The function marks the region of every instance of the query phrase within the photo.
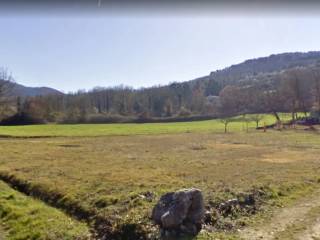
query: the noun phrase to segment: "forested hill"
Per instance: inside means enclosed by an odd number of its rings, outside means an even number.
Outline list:
[[[299,67],[305,67],[320,64],[320,51],[313,51],[304,53],[300,52],[289,53],[273,54],[267,57],[263,57],[254,59],[247,60],[239,64],[236,64],[221,70],[217,70],[210,73],[209,75],[195,79],[190,82],[202,82],[200,81],[206,82],[214,80],[220,84],[220,89],[227,85],[231,85],[245,83],[255,78],[255,80],[264,80],[256,76],[262,76],[268,74],[272,74],[292,68]],[[213,93],[218,95],[218,92]]]
[[[242,63],[234,65],[224,69],[213,72],[209,75],[213,78],[226,78],[224,79],[232,78],[237,79],[245,77],[248,75],[255,75],[259,73],[264,73],[278,71],[299,66],[305,66],[317,63],[320,63],[320,51],[314,51],[312,52],[302,53],[298,52],[294,53],[290,53],[274,54],[267,57],[262,57],[260,58],[247,60]]]

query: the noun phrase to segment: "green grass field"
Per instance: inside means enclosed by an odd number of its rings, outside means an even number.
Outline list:
[[[111,221],[118,227],[125,224],[150,224],[149,216],[153,206],[163,193],[181,188],[194,187],[200,188],[204,193],[207,205],[210,202],[217,203],[232,198],[239,193],[248,192],[258,188],[269,189],[274,204],[285,201],[281,197],[294,197],[297,193],[317,186],[319,175],[319,167],[320,143],[318,134],[300,129],[279,131],[271,130],[265,132],[255,130],[253,122],[248,133],[243,130],[243,122],[230,123],[230,133],[222,134],[224,125],[217,120],[185,123],[149,124],[71,125],[49,125],[10,127],[0,127],[0,134],[15,136],[61,136],[56,138],[49,137],[39,138],[0,138],[0,175],[9,174],[33,187],[40,189],[47,195],[59,193],[64,207],[69,207],[73,204]],[[219,238],[228,237],[232,238],[234,233],[218,232]],[[0,194],[0,210],[6,206],[5,197]],[[250,222],[250,217],[229,220],[231,221]],[[275,120],[269,115],[263,120],[270,123]],[[148,192],[154,197],[149,201],[144,196]],[[198,239],[208,239],[207,234],[213,233],[203,233]],[[10,218],[3,220],[10,229]],[[52,224],[52,228],[58,227],[60,232],[65,230],[57,225]],[[20,233],[11,234],[13,240]],[[48,212],[44,214],[55,214],[53,210]],[[23,207],[18,211],[29,211]]]
[[[32,136],[75,136],[79,137],[98,136],[121,135],[157,134],[172,133],[195,132],[224,132],[224,125],[218,120],[209,120],[207,121],[184,122],[174,123],[158,123],[136,124],[71,124],[73,125],[63,124],[33,125],[27,126],[0,126],[0,135],[17,136],[29,137]],[[231,123],[228,128],[232,132],[237,131],[241,131],[246,127],[244,121],[236,121]],[[275,117],[272,115],[264,115],[264,117],[261,121],[259,126],[263,126],[264,123],[271,124],[275,122]],[[279,114],[284,121],[290,119],[290,114],[283,114]],[[251,128],[255,128],[256,124],[250,121],[249,126]]]

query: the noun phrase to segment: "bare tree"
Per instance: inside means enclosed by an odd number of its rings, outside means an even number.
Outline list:
[[[9,74],[8,73],[6,69],[0,68],[0,118],[1,118],[9,111],[11,100],[12,102],[12,98],[10,94],[10,93],[12,89],[12,85],[13,79],[11,75]]]
[[[223,110],[221,112],[235,115],[243,112],[246,105],[244,101],[245,99],[245,95],[243,91],[240,87],[228,85],[219,94],[222,107]]]
[[[254,121],[256,124],[256,128],[260,127],[259,126],[259,122],[263,119],[263,115],[259,114],[252,114],[250,117],[252,121]]]
[[[243,114],[241,118],[238,120],[240,120],[245,123],[245,131],[248,132],[249,132],[249,124],[252,120],[251,117],[246,114]]]
[[[320,70],[317,68],[311,70],[311,77],[313,82],[312,95],[314,99],[314,106],[315,110],[319,112],[320,110]]]
[[[272,90],[267,90],[262,93],[261,98],[262,96],[263,107],[265,112],[273,114],[277,120],[277,121],[281,121],[280,117],[278,113],[282,109],[284,98],[278,90],[279,89],[274,89]]]
[[[228,126],[231,121],[232,123],[232,119],[229,117],[224,117],[226,118],[222,118],[221,117],[220,122],[224,124],[224,133],[227,133],[228,131]]]
[[[283,74],[282,91],[287,100],[287,102],[291,110],[292,116],[292,121],[294,121],[298,118],[297,114],[299,111],[303,111],[306,116],[307,110],[307,102],[306,100],[310,94],[307,88],[306,83],[306,79],[305,69],[301,68],[295,68],[287,71]]]

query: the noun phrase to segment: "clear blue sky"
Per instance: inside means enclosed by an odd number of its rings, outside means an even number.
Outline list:
[[[320,17],[307,17],[253,16],[247,17],[241,16],[219,15],[215,17],[203,16],[163,16],[159,14],[155,16],[116,15],[108,16],[102,15],[92,16],[82,15],[69,17],[53,15],[49,16],[33,14],[25,15],[18,15],[11,14],[0,17],[1,40],[0,45],[0,65],[9,69],[18,83],[30,86],[50,86],[66,92],[81,89],[90,89],[96,86],[112,86],[121,84],[137,87],[164,84],[175,81],[184,81],[205,75],[214,70],[223,68],[250,58],[265,56],[275,53],[298,51],[320,50]]]

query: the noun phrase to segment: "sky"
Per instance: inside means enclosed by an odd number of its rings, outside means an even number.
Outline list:
[[[108,87],[122,84],[138,88],[179,81],[185,81],[206,75],[213,71],[236,64],[248,59],[266,56],[277,53],[303,51],[301,52],[320,50],[320,18],[315,15],[304,15],[299,17],[295,15],[258,15],[230,14],[226,13],[220,14],[189,15],[141,14],[77,14],[70,16],[63,14],[21,14],[13,13],[0,16],[1,39],[0,44],[0,66],[5,68],[10,72],[18,83],[29,86],[48,86],[66,92],[82,89],[88,90],[98,86]]]

